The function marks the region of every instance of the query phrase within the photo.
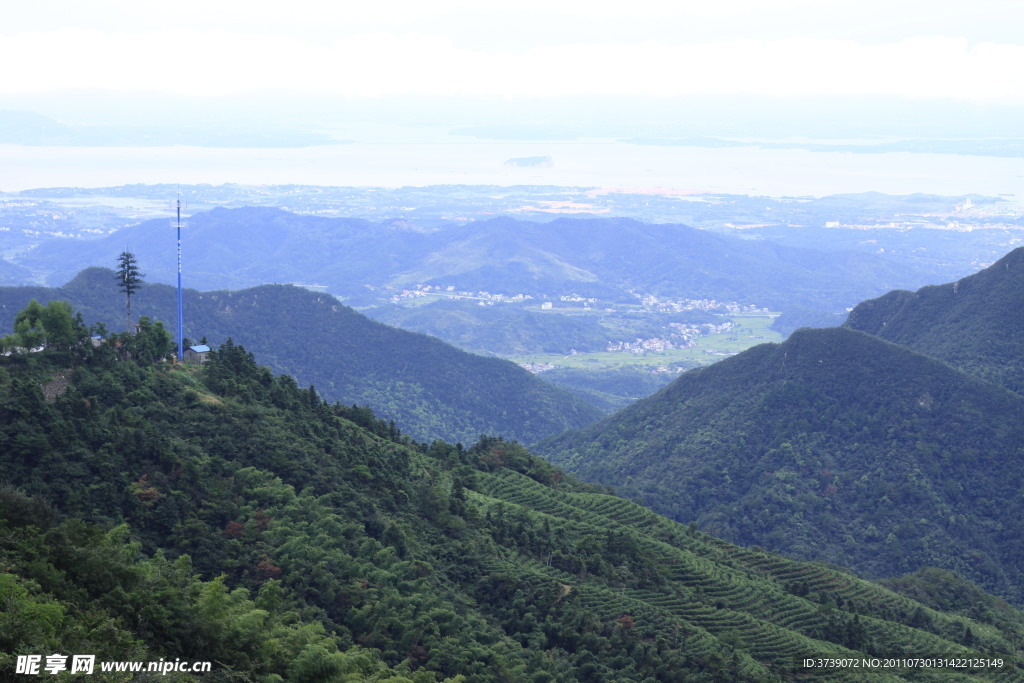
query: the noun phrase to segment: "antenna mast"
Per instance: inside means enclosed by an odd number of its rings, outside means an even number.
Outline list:
[[[176,207],[177,216],[176,222],[171,225],[177,229],[177,320],[178,336],[177,340],[178,356],[178,361],[183,361],[183,320],[182,287],[181,233],[182,225],[180,190]]]

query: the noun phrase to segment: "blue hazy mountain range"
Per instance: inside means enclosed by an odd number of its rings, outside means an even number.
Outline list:
[[[786,310],[795,307],[838,311],[891,289],[923,286],[934,279],[930,272],[874,254],[783,246],[763,240],[749,240],[673,224],[647,224],[620,218],[560,218],[545,224],[502,218],[430,229],[402,221],[371,222],[364,220],[300,215],[273,208],[216,209],[192,216],[184,239],[186,285],[202,289],[234,289],[275,282],[319,286],[355,305],[372,304],[413,283],[514,294],[557,296],[570,294],[614,300],[635,301],[633,292],[735,301]],[[161,218],[117,231],[108,237],[92,240],[49,240],[19,257],[18,264],[59,285],[83,268],[110,263],[128,245],[152,282],[176,282],[174,231]]]

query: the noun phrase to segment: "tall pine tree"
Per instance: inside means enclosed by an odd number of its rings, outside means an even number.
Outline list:
[[[117,277],[119,285],[119,289],[126,295],[126,305],[128,330],[131,331],[131,297],[141,286],[143,282],[143,273],[139,270],[134,253],[123,251],[118,258],[118,266]]]

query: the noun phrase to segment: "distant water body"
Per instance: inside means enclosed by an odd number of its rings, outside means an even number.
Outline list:
[[[680,191],[776,196],[816,196],[852,192],[1012,195],[1024,198],[1024,159],[943,154],[818,152],[797,149],[719,148],[638,145],[616,142],[466,142],[433,143],[359,143],[289,149],[174,147],[39,147],[0,145],[0,190],[9,191],[46,187],[101,187],[140,183],[284,185],[288,184],[375,187],[390,187],[463,184],[583,186],[674,189]],[[551,166],[506,166],[506,160],[550,156]]]

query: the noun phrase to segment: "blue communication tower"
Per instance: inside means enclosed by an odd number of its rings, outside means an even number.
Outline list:
[[[177,202],[177,216],[176,221],[172,223],[172,227],[176,227],[177,231],[177,329],[178,335],[177,339],[178,357],[178,361],[183,361],[183,320],[182,287],[181,232],[182,227],[181,206],[180,193]]]

